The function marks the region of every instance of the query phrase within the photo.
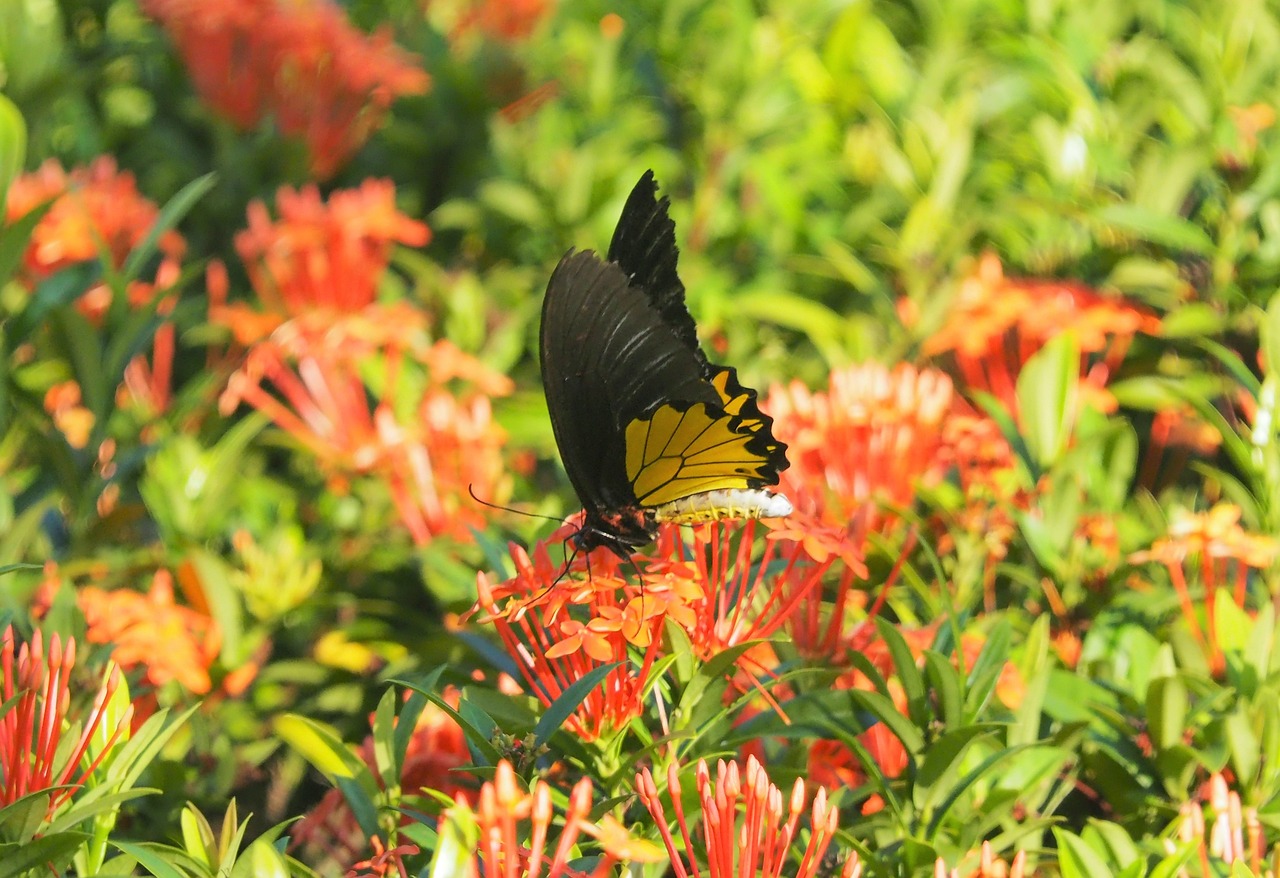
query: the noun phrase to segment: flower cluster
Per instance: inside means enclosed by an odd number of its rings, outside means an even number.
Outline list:
[[[249,228],[236,239],[262,310],[225,303],[225,289],[212,298],[210,321],[226,326],[239,343],[250,347],[241,366],[232,374],[219,404],[227,414],[243,402],[265,413],[318,459],[335,489],[356,475],[380,477],[412,538],[422,545],[441,533],[469,539],[469,528],[483,526],[484,518],[468,498],[468,487],[501,501],[499,486],[505,476],[500,453],[506,437],[492,419],[490,398],[511,392],[512,383],[446,341],[429,342],[422,314],[405,302],[380,303],[375,296],[395,243],[419,246],[430,240],[428,227],[399,213],[390,184],[368,181],[358,190],[339,191],[323,202],[314,187],[295,192],[284,188],[278,195],[279,220],[271,222],[262,203],[249,207]],[[225,284],[225,272],[214,272],[213,283]]]
[[[107,671],[82,726],[75,725],[70,680],[76,665],[76,644],[73,637],[63,642],[57,634],[51,637],[47,653],[39,630],[19,648],[11,625],[4,630],[0,652],[4,707],[0,711],[0,806],[9,805],[29,794],[48,792],[45,820],[49,820],[77,793],[119,741],[128,736],[132,706],[119,711],[110,707],[123,680],[114,665]]]
[[[998,257],[989,251],[980,259],[974,272],[961,283],[957,299],[943,326],[925,341],[923,352],[931,357],[949,353],[968,389],[986,391],[1002,401],[1010,412],[1017,412],[1015,389],[1023,364],[1050,339],[1067,331],[1074,334],[1082,356],[1081,373],[1086,398],[1103,411],[1114,411],[1115,403],[1105,387],[1137,333],[1155,333],[1160,326],[1157,318],[1145,310],[1116,298],[1105,297],[1087,286],[1071,282],[1006,277]]]
[[[636,777],[636,789],[640,799],[657,824],[677,878],[702,875],[694,859],[700,845],[705,854],[704,866],[710,878],[730,878],[745,875],[773,878],[783,875],[808,878],[827,873],[824,857],[838,827],[838,810],[828,803],[826,790],[819,787],[811,802],[808,842],[801,847],[799,864],[790,862],[793,845],[800,840],[799,826],[806,809],[805,785],[798,778],[786,798],[753,756],[741,770],[736,762],[718,762],[714,781],[705,760],[699,760],[695,773],[698,810],[687,812],[675,763],[670,765],[666,775],[666,797],[681,835],[679,842],[673,835],[660,792],[651,772],[645,767]],[[856,878],[861,875],[861,863],[855,853],[843,861],[838,874],[843,878]],[[693,829],[700,829],[696,842]]]
[[[431,79],[395,44],[387,30],[369,36],[354,28],[338,5],[327,0],[215,0],[144,0],[142,8],[164,26],[178,47],[200,96],[237,126],[246,129],[271,116],[285,134],[304,138],[311,156],[311,171],[322,178],[331,175],[378,129],[396,97],[425,93]]]
[[[632,838],[615,817],[607,814],[599,820],[591,820],[593,783],[585,777],[572,787],[557,836],[551,787],[544,781],[537,782],[531,791],[523,790],[509,761],[499,761],[493,780],[483,784],[473,808],[460,796],[442,817],[443,834],[476,839],[473,852],[459,857],[462,872],[447,871],[439,874],[460,874],[469,878],[512,878],[604,878],[615,873],[616,866],[621,862],[650,863],[661,862],[661,852],[649,842]],[[591,871],[582,871],[572,863],[575,846],[583,836],[594,839],[601,853]]]

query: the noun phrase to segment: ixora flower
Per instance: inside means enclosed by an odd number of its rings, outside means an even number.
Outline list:
[[[719,522],[688,529],[686,543],[678,526],[663,525],[651,552],[633,556],[634,571],[606,549],[575,558],[567,568],[552,563],[546,547],[570,539],[577,524],[570,523],[536,547],[532,559],[521,547],[511,547],[517,575],[496,585],[483,574],[478,575],[479,598],[474,610],[484,610],[483,620],[494,624],[535,695],[548,706],[576,680],[599,667],[618,663],[569,720],[569,727],[588,740],[619,729],[644,712],[644,699],[652,687],[655,662],[663,653],[662,629],[670,622],[683,630],[695,657],[705,661],[733,646],[773,635],[821,583],[824,568],[783,540],[756,541],[756,521],[741,523]],[[739,667],[751,677],[771,669],[759,667],[753,652],[739,658]]]
[[[561,822],[556,827],[552,790],[544,780],[536,783],[530,792],[522,787],[509,761],[499,761],[493,779],[482,786],[473,809],[461,796],[442,815],[439,846],[432,874],[484,878],[601,878],[616,874],[618,863],[661,863],[662,851],[650,842],[633,838],[611,814],[599,820],[588,819],[593,807],[591,778],[582,778],[570,792]],[[599,857],[590,867],[577,867],[575,850],[589,837],[599,849]]]
[[[313,174],[325,178],[337,170],[381,124],[395,98],[426,92],[431,78],[382,30],[370,37],[352,26],[339,5],[325,0],[143,0],[143,10],[160,21],[174,40],[201,97],[240,128],[248,128],[270,115],[286,135],[301,137],[308,146]]]
[[[484,527],[485,517],[469,497],[468,487],[501,503],[506,476],[501,457],[505,434],[492,418],[491,398],[512,392],[513,383],[445,340],[430,342],[422,313],[405,302],[383,303],[375,299],[394,244],[423,245],[430,239],[428,227],[397,212],[391,183],[367,180],[359,189],[338,191],[323,202],[314,186],[297,192],[282,188],[277,200],[281,219],[273,224],[261,202],[249,208],[249,229],[237,237],[237,246],[263,310],[225,304],[225,270],[210,272],[210,321],[228,327],[238,343],[250,347],[241,366],[232,373],[219,404],[225,414],[243,402],[261,411],[315,455],[336,489],[356,474],[384,480],[396,510],[416,543],[421,545],[442,534],[469,540],[472,528]]]
[[[113,158],[101,155],[86,167],[65,171],[56,160],[49,159],[36,171],[19,176],[11,185],[6,200],[6,221],[11,223],[52,198],[52,206],[35,227],[23,256],[23,274],[28,283],[35,283],[72,264],[106,255],[114,267],[121,267],[129,253],[145,239],[159,218],[159,207],[138,192],[133,174],[119,171]],[[160,236],[158,244],[165,261],[176,265],[186,247],[181,235],[171,230]]]
[[[1180,602],[1183,618],[1215,670],[1221,671],[1224,661],[1218,637],[1215,603],[1219,590],[1228,590],[1236,606],[1241,610],[1245,609],[1250,572],[1268,569],[1280,554],[1280,542],[1275,537],[1246,532],[1240,525],[1241,509],[1233,504],[1219,503],[1205,513],[1176,512],[1169,527],[1168,535],[1154,541],[1149,549],[1132,554],[1129,559],[1134,564],[1156,563],[1164,566]],[[1202,597],[1203,625],[1193,597],[1192,582],[1198,582]]]
[[[0,652],[4,709],[0,711],[0,806],[6,806],[29,794],[48,792],[45,820],[49,820],[83,785],[118,743],[128,737],[133,706],[120,710],[116,704],[123,678],[114,664],[107,671],[82,724],[72,708],[71,676],[76,664],[76,640],[52,635],[47,653],[41,632],[37,630],[30,641],[19,648],[11,625],[4,630]]]
[[[700,851],[708,878],[781,878],[806,878],[833,874],[824,861],[838,826],[838,811],[827,802],[826,791],[819,786],[809,810],[808,843],[801,844],[800,824],[806,810],[805,782],[797,778],[788,797],[771,782],[762,765],[751,756],[742,770],[736,762],[718,761],[714,782],[706,761],[700,759],[695,772],[697,810],[687,810],[675,763],[670,765],[666,774],[666,796],[682,838],[674,838],[661,794],[648,767],[636,774],[636,789],[641,802],[654,818],[667,850],[675,878],[697,878],[704,873],[696,861]],[[840,878],[858,878],[862,866],[856,853],[851,853],[840,868]]]
[[[957,299],[944,325],[924,342],[925,355],[951,354],[968,388],[986,391],[1001,400],[1009,411],[1016,412],[1016,381],[1024,363],[1050,339],[1066,331],[1074,332],[1082,357],[1082,387],[1100,410],[1111,411],[1116,404],[1104,386],[1123,359],[1136,333],[1154,334],[1160,328],[1157,316],[1118,298],[1104,296],[1088,286],[1070,281],[1016,278],[1006,277],[998,257],[990,251],[981,257],[974,272],[962,281]]]

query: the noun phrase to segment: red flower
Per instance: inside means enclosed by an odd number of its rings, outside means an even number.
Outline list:
[[[1206,513],[1176,512],[1166,537],[1155,540],[1150,549],[1132,554],[1129,559],[1134,564],[1157,562],[1165,567],[1180,601],[1183,618],[1216,672],[1222,670],[1225,661],[1218,640],[1214,599],[1220,589],[1229,588],[1235,603],[1241,610],[1245,610],[1249,571],[1268,569],[1280,554],[1280,541],[1271,536],[1247,533],[1239,524],[1241,509],[1233,504],[1219,503]],[[1198,582],[1204,623],[1194,601],[1192,582]]]
[[[741,773],[737,764],[719,761],[714,783],[705,760],[699,760],[696,773],[698,813],[686,813],[675,763],[667,771],[667,795],[682,837],[679,844],[673,836],[659,791],[648,768],[636,775],[636,789],[640,799],[655,820],[668,851],[676,878],[701,875],[696,859],[693,828],[699,828],[709,878],[776,878],[784,874],[798,878],[813,878],[818,874],[838,825],[838,811],[827,803],[825,790],[819,786],[810,810],[811,835],[803,849],[791,850],[805,809],[805,784],[798,778],[784,804],[784,794],[772,784],[760,763],[752,756]],[[861,874],[861,865],[856,853],[851,853],[838,873],[844,878],[855,878]]]
[[[396,97],[425,92],[431,79],[382,30],[370,37],[353,27],[337,4],[319,0],[144,0],[142,7],[169,31],[191,74],[197,93],[239,127],[246,128],[271,115],[285,134],[304,138],[310,152],[312,172],[321,177],[329,176],[377,130]]]
[[[424,246],[432,237],[427,226],[400,213],[395,206],[394,184],[389,180],[368,179],[358,189],[336,190],[325,203],[314,184],[295,191],[283,186],[277,194],[278,221],[272,221],[263,202],[254,200],[248,208],[248,228],[236,235],[236,249],[244,263],[259,301],[269,310],[292,316],[329,312],[358,313],[375,301],[379,281],[388,266],[393,245]]]
[[[93,586],[84,586],[78,591],[77,601],[88,623],[86,638],[89,642],[112,645],[112,659],[126,671],[136,667],[144,669],[146,679],[156,688],[174,680],[192,694],[207,694],[212,688],[209,671],[221,648],[221,637],[216,623],[207,615],[174,603],[172,575],[166,569],[155,573],[150,591],[145,595],[129,589],[106,590]]]
[[[78,732],[72,714],[70,679],[75,665],[76,649],[74,638],[68,638],[65,647],[57,634],[51,637],[48,654],[44,652],[42,635],[37,629],[30,643],[22,645],[15,658],[15,637],[11,626],[4,630],[0,662],[3,679],[2,701],[8,706],[0,715],[0,806],[8,806],[21,797],[46,790],[49,797],[45,818],[51,820],[62,805],[75,795],[119,741],[128,736],[132,705],[115,717],[109,706],[120,684],[119,670],[112,665],[95,696],[92,708]],[[95,740],[107,742],[90,750]]]
[[[620,731],[630,720],[642,714],[654,664],[660,654],[661,638],[657,636],[673,598],[664,584],[651,584],[642,598],[627,589],[618,571],[616,558],[603,552],[591,555],[592,575],[586,582],[565,578],[551,562],[545,546],[558,538],[554,535],[536,547],[532,560],[518,545],[510,547],[517,574],[511,579],[493,586],[484,574],[477,574],[478,600],[475,609],[485,611],[485,620],[494,624],[508,650],[518,664],[530,691],[547,707],[578,679],[614,661],[621,664],[609,671],[601,685],[592,690],[567,721],[568,727],[587,741]],[[631,659],[633,645],[641,650],[638,664]]]
[[[1085,394],[1103,411],[1110,411],[1116,403],[1104,387],[1122,360],[1135,333],[1156,333],[1160,321],[1147,311],[1116,298],[1105,297],[1089,287],[1069,281],[1007,278],[996,254],[984,253],[974,273],[962,282],[957,301],[944,326],[924,342],[925,355],[951,354],[968,387],[985,391],[999,398],[1010,412],[1017,413],[1015,383],[1024,363],[1051,338],[1069,330],[1075,334],[1082,355],[1081,372]]]
[[[616,874],[619,862],[660,863],[661,851],[642,839],[633,839],[615,818],[606,814],[599,822],[588,819],[592,809],[592,781],[585,777],[572,788],[557,838],[551,789],[545,781],[539,781],[530,793],[521,788],[511,764],[505,760],[498,763],[493,781],[483,784],[474,810],[460,798],[444,813],[441,823],[476,827],[475,835],[463,829],[455,830],[459,836],[479,837],[462,875],[473,878],[600,878]],[[583,835],[593,837],[602,851],[592,871],[586,872],[569,865],[576,858],[575,847]]]
[[[100,156],[87,167],[74,169],[68,174],[55,159],[47,160],[37,171],[22,175],[13,181],[7,195],[6,218],[10,224],[50,198],[57,199],[34,229],[23,258],[25,280],[31,285],[71,264],[106,256],[112,266],[119,268],[129,253],[145,239],[158,219],[159,211],[154,203],[141,196],[131,172],[119,172],[112,156]],[[185,241],[171,229],[162,235],[159,242],[160,252],[176,265],[185,250]]]

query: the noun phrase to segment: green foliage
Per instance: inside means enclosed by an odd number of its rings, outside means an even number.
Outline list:
[[[15,0],[0,3],[0,199],[50,158],[75,167],[109,154],[160,212],[125,256],[95,229],[97,257],[39,275],[28,264],[51,199],[0,222],[0,615],[19,629],[73,634],[95,674],[121,642],[94,642],[104,624],[82,594],[144,591],[158,570],[173,576],[175,595],[153,591],[140,616],[164,620],[169,640],[147,641],[106,711],[120,717],[130,694],[158,708],[51,820],[47,791],[19,797],[0,812],[0,876],[57,873],[183,876],[307,874],[294,822],[337,788],[360,841],[413,844],[417,874],[459,873],[481,829],[466,812],[435,825],[451,795],[407,788],[419,724],[443,716],[461,731],[460,782],[477,786],[505,758],[523,781],[593,779],[597,805],[651,840],[657,828],[632,798],[634,775],[758,751],[778,785],[831,768],[842,845],[859,851],[869,876],[976,870],[981,848],[1045,874],[1104,875],[1246,874],[1179,835],[1188,809],[1203,809],[1209,778],[1226,779],[1269,844],[1280,835],[1280,651],[1274,608],[1280,569],[1260,544],[1280,533],[1280,197],[1280,11],[1263,2],[905,2],[554,3],[520,37],[486,30],[467,16],[519,4],[360,0],[335,6],[366,32],[384,24],[433,78],[429,93],[400,98],[331,179],[311,181],[308,148],[273,117],[236,125],[203,101],[174,40],[136,0]],[[535,545],[546,522],[491,510],[486,528],[414,544],[396,506],[420,468],[375,474],[370,440],[340,474],[267,414],[217,408],[245,347],[215,315],[218,261],[227,268],[230,304],[259,309],[264,288],[236,251],[250,205],[315,181],[327,194],[389,177],[401,212],[431,226],[428,246],[394,251],[376,300],[411,304],[431,341],[446,339],[516,386],[491,402],[507,441],[498,498],[557,521],[577,506],[557,461],[538,378],[537,321],[549,269],[568,247],[606,249],[626,191],[650,167],[671,200],[689,306],[711,359],[736,364],[746,385],[826,384],[833,368],[870,360],[948,368],[962,398],[937,427],[942,445],[972,412],[1008,447],[1010,465],[982,483],[955,454],[897,501],[832,526],[861,534],[868,572],[837,612],[858,632],[837,655],[813,656],[788,625],[713,652],[668,622],[634,720],[584,741],[570,719],[640,657],[600,662],[540,701],[521,664],[475,615],[477,573],[512,573],[506,544]],[[1160,327],[1102,351],[1077,327],[1030,351],[1011,329],[1000,345],[1019,365],[1007,388],[983,387],[953,353],[924,355],[991,251],[1009,283],[1065,281],[1150,310]],[[129,367],[153,355],[160,329],[175,333],[170,400],[154,412],[121,394]],[[1258,557],[1223,537],[1174,560],[1156,547],[1186,531],[1186,516],[1233,505]],[[380,401],[390,373],[422,392],[426,368],[408,358],[359,368],[361,402]],[[164,234],[176,230],[186,243],[171,302],[133,295],[154,279]],[[202,655],[207,692],[147,669],[181,644]],[[85,435],[67,429],[50,401],[74,381]],[[1211,434],[1212,444],[1161,436],[1167,418]],[[411,424],[430,420],[414,399],[387,400]],[[182,609],[208,626],[179,642]],[[101,284],[108,304],[94,312],[83,297]],[[849,584],[825,570],[826,598]],[[811,763],[818,745],[848,761]],[[340,430],[317,409],[298,419]],[[521,679],[526,695],[510,696],[502,675]],[[778,663],[747,675],[762,653]]]

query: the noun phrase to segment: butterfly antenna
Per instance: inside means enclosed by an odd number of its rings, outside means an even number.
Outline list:
[[[472,499],[486,507],[528,517],[537,518],[550,521],[560,522],[563,520],[552,516],[538,514],[515,508],[492,503],[481,498],[475,493],[473,485],[469,482],[468,487],[468,492]]]

